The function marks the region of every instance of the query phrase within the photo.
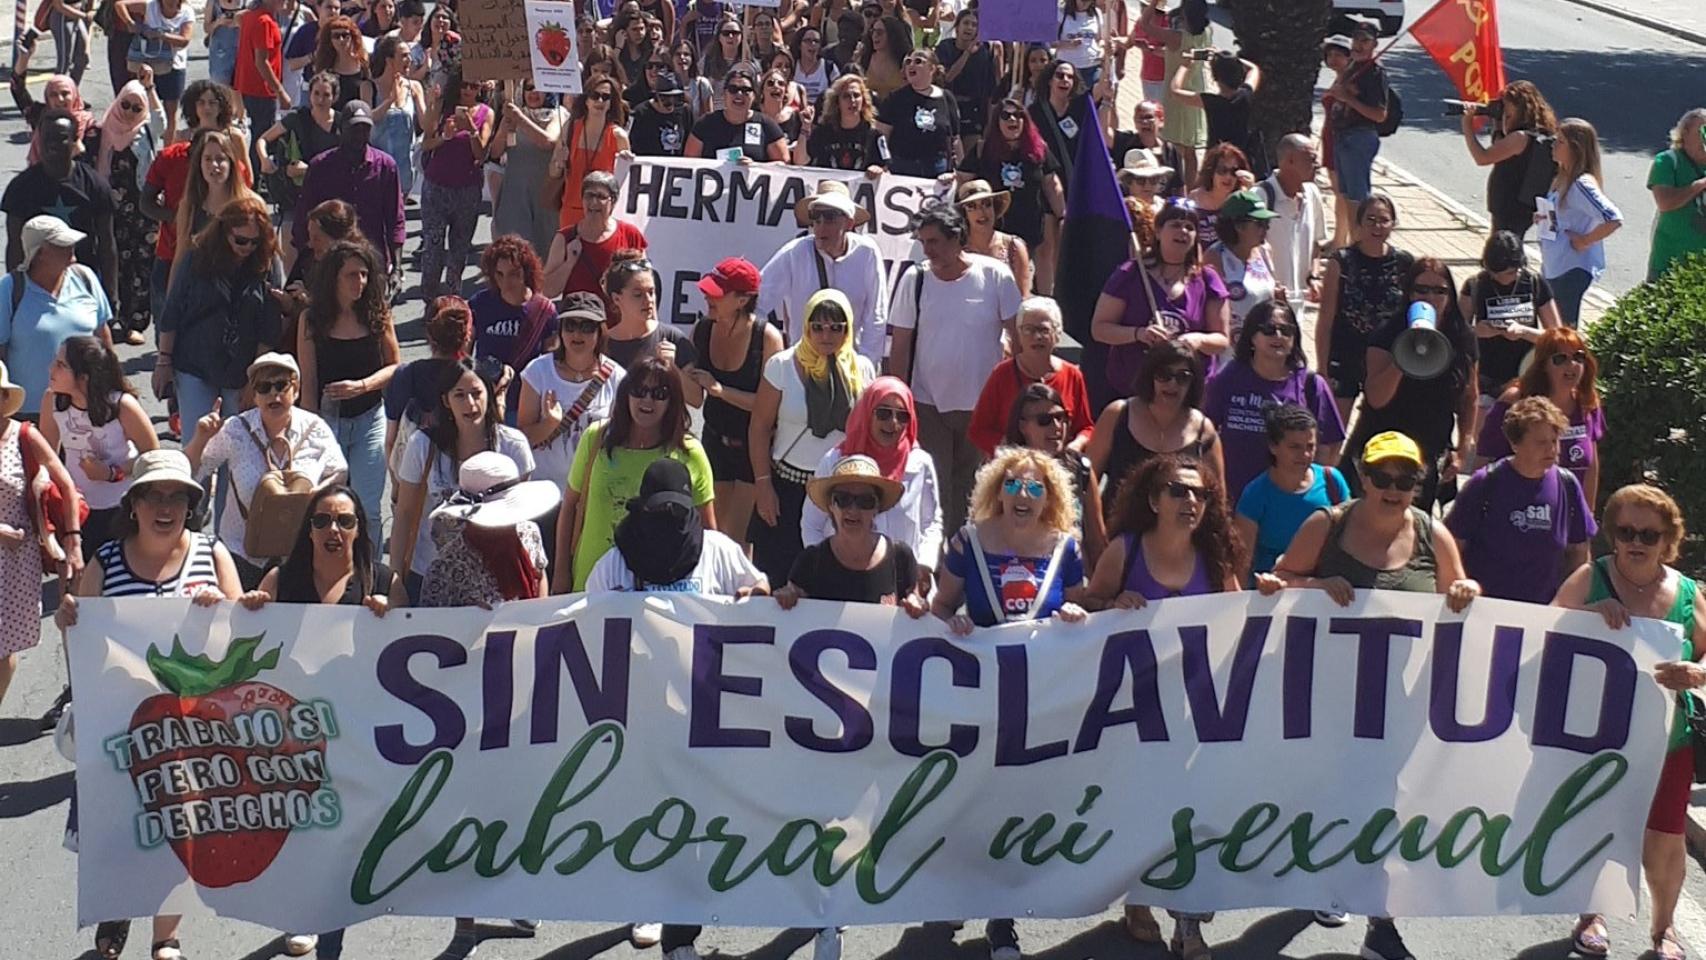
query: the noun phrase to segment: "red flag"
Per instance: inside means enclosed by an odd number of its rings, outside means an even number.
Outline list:
[[[1450,77],[1463,100],[1484,104],[1501,92],[1505,85],[1505,73],[1498,33],[1495,0],[1440,0],[1431,9],[1412,24],[1408,30]]]

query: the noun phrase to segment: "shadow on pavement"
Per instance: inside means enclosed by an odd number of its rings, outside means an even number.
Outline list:
[[[38,719],[26,718],[0,718],[0,747],[14,746],[31,742],[45,735],[41,730]]]
[[[628,928],[624,926],[610,929],[558,947],[541,956],[536,960],[588,960],[617,946],[628,942]],[[438,960],[451,960],[450,956],[441,956]]]
[[[0,819],[13,819],[25,816],[69,800],[73,786],[73,771],[67,771],[41,780],[4,783],[0,785]]]

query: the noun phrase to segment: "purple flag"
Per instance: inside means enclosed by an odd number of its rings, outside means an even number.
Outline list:
[[[1059,9],[1054,0],[981,0],[977,9],[979,17],[979,39],[985,41],[1051,42],[1058,39],[1059,23]]]

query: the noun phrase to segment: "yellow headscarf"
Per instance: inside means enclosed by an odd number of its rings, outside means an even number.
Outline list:
[[[851,396],[858,396],[864,385],[857,366],[854,345],[854,313],[851,303],[841,291],[831,288],[820,290],[809,298],[804,308],[805,321],[802,325],[802,334],[796,348],[796,357],[802,368],[811,379],[820,383],[828,380],[830,359],[819,353],[814,347],[809,336],[809,324],[817,308],[826,303],[839,308],[848,325],[847,333],[833,357]]]

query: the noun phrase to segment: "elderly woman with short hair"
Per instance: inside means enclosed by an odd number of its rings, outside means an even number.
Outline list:
[[[1055,355],[1064,331],[1060,305],[1051,297],[1034,296],[1021,301],[1016,323],[1018,335],[1015,353],[997,363],[984,384],[973,412],[969,430],[972,442],[988,457],[1004,440],[1015,399],[1028,384],[1044,383],[1059,392],[1069,418],[1067,446],[1081,452],[1090,442],[1096,414],[1091,404],[1082,370],[1075,364]]]

